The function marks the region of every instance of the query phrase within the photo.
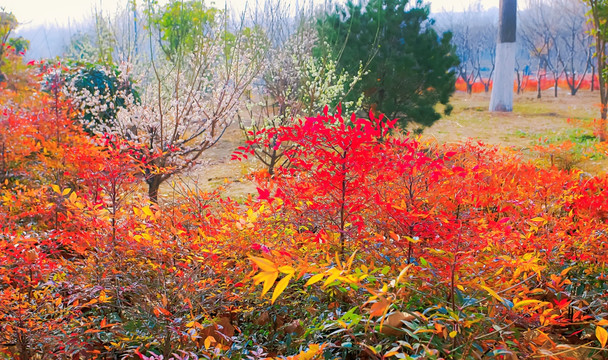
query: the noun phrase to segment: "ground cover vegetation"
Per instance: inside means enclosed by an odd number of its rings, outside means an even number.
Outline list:
[[[348,18],[306,10],[294,21],[280,2],[270,3],[249,22],[198,2],[174,2],[162,7],[152,3],[138,15],[137,31],[103,39],[113,27],[98,15],[94,35],[79,34],[65,60],[25,62],[16,49],[5,47],[2,67],[5,78],[0,93],[0,359],[438,359],[605,359],[608,323],[606,271],[608,226],[608,177],[561,165],[552,151],[569,152],[556,143],[538,145],[550,162],[531,162],[519,151],[473,141],[439,143],[407,132],[403,125],[417,120],[417,111],[381,116],[383,100],[361,90],[380,66],[359,58],[346,68],[343,57],[328,56],[327,26]],[[246,178],[256,191],[237,200],[225,186],[203,191],[196,182],[181,182],[177,175],[200,170],[202,155],[213,149],[239,114],[244,141],[231,156],[237,161],[263,160]],[[447,52],[452,47],[425,26],[429,9],[394,5],[411,16],[420,39]],[[453,90],[455,62],[449,55],[439,68]],[[430,95],[419,106],[447,102],[431,88],[413,96]],[[567,138],[578,144],[590,140],[577,133]],[[422,125],[436,114],[420,110]],[[590,126],[592,120],[582,119],[571,126]],[[457,108],[452,117],[467,111]]]

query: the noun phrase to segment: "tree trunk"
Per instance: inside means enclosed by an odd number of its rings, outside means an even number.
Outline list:
[[[558,98],[558,79],[556,76],[554,79],[554,97]]]
[[[608,139],[607,128],[608,121],[607,120],[607,108],[604,102],[601,105],[601,116],[599,121],[597,135],[598,133],[598,139],[602,142],[607,141]],[[600,78],[600,87],[602,87],[602,81]],[[602,91],[602,89],[600,89],[600,94]]]
[[[569,76],[567,71],[566,70],[565,75],[568,86],[570,90],[571,95],[575,95],[576,93],[576,75],[573,70],[572,73],[572,77]]]
[[[606,105],[602,104],[601,113],[601,117],[599,123],[599,127],[598,136],[599,140],[603,142],[608,140],[607,129],[607,109]]]
[[[601,106],[601,117],[599,123],[599,128],[597,131],[598,137],[600,141],[604,141],[608,140],[608,135],[606,130],[607,122],[608,88],[605,75],[607,55],[606,52],[606,46],[608,41],[608,37],[605,33],[605,12],[608,6],[604,1],[592,0],[588,2],[591,6],[591,12],[595,34],[594,34],[597,64],[597,69],[598,75]]]
[[[489,110],[496,111],[510,112],[513,108],[513,92],[515,61],[516,41],[517,0],[501,0],[499,12],[499,28],[498,41],[496,51],[496,66]]]
[[[597,33],[596,38],[596,43],[598,67],[599,88],[601,105],[601,117],[599,122],[598,137],[601,142],[608,140],[607,128],[607,117],[608,95],[608,85],[604,74],[606,67],[606,55],[605,50],[607,40]]]
[[[156,204],[158,203],[158,195],[160,186],[162,182],[162,179],[160,175],[153,175],[147,179],[146,182],[148,185],[148,194],[150,202]]]

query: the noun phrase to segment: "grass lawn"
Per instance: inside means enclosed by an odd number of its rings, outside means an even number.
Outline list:
[[[573,144],[572,149],[555,152],[554,163],[558,166],[569,166],[593,174],[605,172],[608,167],[608,162],[603,151],[596,149],[597,141],[593,134],[593,120],[599,116],[599,92],[580,91],[575,97],[562,90],[557,98],[553,97],[552,90],[547,90],[541,99],[537,99],[535,93],[525,93],[514,97],[514,109],[512,113],[493,113],[488,111],[490,94],[473,94],[457,93],[452,97],[453,112],[424,131],[423,138],[441,143],[460,142],[469,139],[510,148],[521,153],[525,159],[533,160],[546,165],[550,164],[550,154],[542,154],[534,148],[541,144],[558,146],[567,141]]]
[[[450,116],[445,117],[437,122],[431,127],[425,130],[424,136],[434,138],[441,143],[462,141],[470,138],[480,140],[487,143],[524,149],[528,148],[541,137],[554,139],[567,136],[577,128],[566,121],[570,118],[590,122],[599,115],[599,93],[581,92],[577,95],[572,96],[562,92],[558,98],[544,95],[542,99],[537,99],[535,94],[529,93],[515,96],[513,113],[493,113],[488,111],[490,93],[474,94],[456,93],[451,100],[454,108]],[[589,135],[593,132],[589,129]]]

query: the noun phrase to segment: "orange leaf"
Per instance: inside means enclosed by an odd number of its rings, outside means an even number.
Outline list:
[[[381,316],[390,305],[390,303],[385,299],[381,299],[380,301],[373,304],[370,310],[370,316]]]
[[[164,315],[167,316],[171,316],[172,314],[167,310],[161,307],[156,307],[154,310],[155,314],[158,316],[159,313]]]

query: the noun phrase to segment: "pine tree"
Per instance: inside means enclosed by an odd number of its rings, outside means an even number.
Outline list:
[[[366,71],[362,79],[350,93],[352,97],[362,93],[366,95],[365,110],[376,110],[386,114],[392,118],[400,118],[399,124],[403,127],[412,122],[422,126],[429,126],[441,116],[436,110],[437,103],[444,104],[446,113],[450,111],[449,99],[454,90],[456,76],[453,69],[459,62],[451,42],[451,33],[445,33],[440,37],[432,27],[433,20],[429,18],[429,8],[418,1],[411,7],[406,0],[371,0],[365,3],[360,0],[357,4],[350,0],[343,6],[338,5],[335,10],[327,14],[319,22],[320,37],[326,40],[328,51],[324,55],[337,56],[340,68],[354,75],[362,65]]]

